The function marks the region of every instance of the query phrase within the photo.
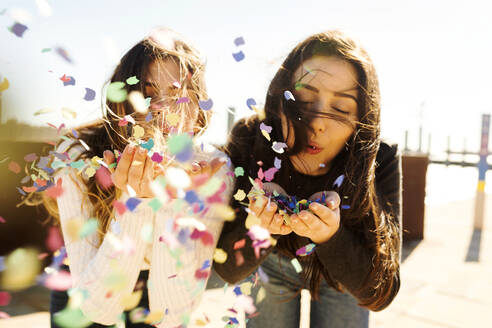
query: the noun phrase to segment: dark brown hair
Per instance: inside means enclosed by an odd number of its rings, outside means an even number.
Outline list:
[[[371,296],[366,299],[361,299],[359,304],[368,308],[379,308],[394,286],[379,288],[384,283],[393,283],[391,278],[399,269],[399,252],[400,238],[398,226],[389,218],[397,214],[386,204],[380,204],[376,194],[375,181],[376,158],[380,143],[380,99],[378,81],[374,66],[367,53],[356,41],[339,31],[328,31],[311,36],[296,46],[287,57],[271,82],[266,97],[264,123],[273,127],[271,135],[272,140],[285,140],[282,134],[281,114],[285,115],[294,130],[295,144],[282,155],[274,153],[259,130],[254,138],[253,156],[255,161],[262,160],[264,167],[271,167],[275,156],[281,158],[283,163],[289,163],[288,157],[299,153],[308,144],[308,132],[311,128],[310,123],[315,116],[326,116],[354,126],[354,133],[332,163],[326,183],[326,190],[332,190],[334,179],[341,174],[345,174],[345,180],[338,191],[341,196],[346,195],[350,197],[343,202],[351,207],[342,211],[341,218],[344,226],[349,228],[361,238],[375,255],[370,275],[360,288],[365,289],[366,285],[374,281],[378,282]],[[332,56],[346,61],[354,67],[358,75],[358,121],[350,122],[337,114],[309,113],[291,101],[285,101],[284,90],[295,90],[297,86],[293,73],[307,60],[315,56]],[[315,252],[304,258],[304,278],[315,299],[319,297],[319,287],[323,276],[329,285],[340,291],[342,287],[330,274],[329,268],[324,268]],[[297,235],[293,234],[280,239],[277,248],[282,252],[294,257],[297,249],[305,245],[299,245]],[[289,183],[290,170],[295,170],[291,164],[283,167],[274,181],[283,186]],[[232,138],[230,142],[245,142]]]

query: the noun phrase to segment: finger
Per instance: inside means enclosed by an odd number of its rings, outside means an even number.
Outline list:
[[[292,232],[292,228],[287,226],[283,224],[284,221],[283,216],[277,213],[278,214],[275,214],[272,220],[268,229],[271,232],[275,234],[288,234],[288,233]]]
[[[140,186],[140,182],[142,178],[145,163],[146,155],[146,149],[140,147],[136,147],[139,148],[135,152],[134,158],[128,171],[128,184],[137,191]]]
[[[337,214],[336,216],[336,212],[339,208],[335,208],[335,210],[331,210],[331,209],[321,204],[317,203],[311,203],[309,207],[310,210],[324,223],[330,226],[334,226],[337,225],[339,220]]]
[[[111,171],[114,171],[114,169],[109,167],[115,161],[115,157],[113,153],[109,150],[105,150],[103,153],[103,160],[104,162],[108,167]]]
[[[199,163],[195,162],[194,161],[191,165],[191,171],[192,175],[196,175],[200,173],[201,169],[201,167]]]
[[[213,175],[212,174],[212,169],[210,165],[205,161],[200,161],[199,164],[201,168],[201,174],[207,174],[209,176]]]
[[[308,229],[308,228],[299,216],[295,214],[294,213],[291,217],[291,227],[294,232],[299,235],[303,236],[307,235]]]
[[[258,218],[260,215],[264,208],[267,204],[268,200],[267,198],[263,196],[260,196],[258,197],[250,203],[250,208]]]
[[[277,205],[274,203],[270,202],[268,203],[267,203],[262,212],[261,212],[259,217],[261,221],[261,226],[271,231],[275,231],[274,230],[270,230],[273,219],[277,210]]]
[[[339,207],[340,205],[341,200],[339,195],[337,192],[333,191],[325,191],[326,199],[325,201],[329,208],[333,210]]]
[[[147,156],[146,155],[145,161],[144,168],[141,181],[140,182],[140,189],[141,195],[147,197],[151,197],[153,194],[150,187],[150,182],[152,181],[154,169],[153,164],[154,162]]]
[[[210,162],[211,170],[211,175],[213,175],[226,163],[220,158],[215,158]]]
[[[135,151],[135,145],[128,144],[121,155],[120,159],[113,175],[113,181],[116,186],[122,190],[127,183],[129,168],[132,162]]]
[[[304,224],[307,226],[308,230],[313,231],[311,232],[318,231],[323,228],[323,222],[320,218],[313,214],[308,211],[303,211],[299,212],[299,216]]]

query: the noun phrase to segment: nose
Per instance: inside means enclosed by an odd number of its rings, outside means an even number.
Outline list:
[[[315,133],[318,134],[324,133],[326,130],[326,118],[320,117],[315,117],[311,123],[311,125]]]

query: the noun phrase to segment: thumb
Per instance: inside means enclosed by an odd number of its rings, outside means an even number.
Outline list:
[[[113,153],[109,150],[105,150],[103,153],[103,159],[105,164],[109,167],[115,161],[115,157]],[[112,173],[114,170],[114,168],[109,168]]]
[[[326,199],[325,201],[328,207],[332,210],[334,210],[340,206],[341,199],[338,193],[334,191],[325,191]]]

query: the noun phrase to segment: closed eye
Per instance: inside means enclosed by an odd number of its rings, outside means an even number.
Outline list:
[[[332,107],[334,110],[343,114],[349,114],[349,112],[341,110],[342,109],[337,108],[332,106]]]

